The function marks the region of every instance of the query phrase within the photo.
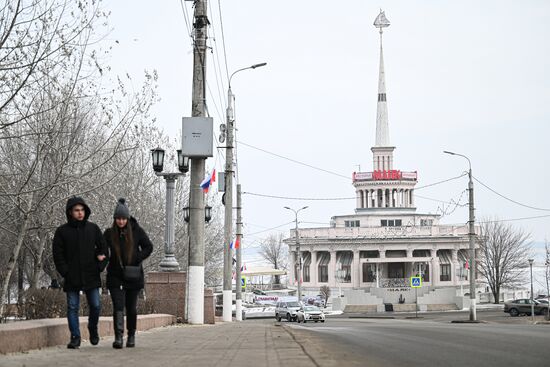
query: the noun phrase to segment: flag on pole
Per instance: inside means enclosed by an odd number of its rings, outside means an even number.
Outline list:
[[[246,264],[243,264],[241,267],[241,271],[246,271],[247,269]]]
[[[467,259],[464,266],[465,269],[469,269],[469,264]]]
[[[215,169],[214,169],[211,174],[210,174],[201,182],[200,186],[203,190],[204,193],[207,193],[211,184],[214,182],[215,182]]]
[[[238,237],[237,238],[235,241],[231,241],[230,244],[230,249],[238,249],[240,246],[240,241]]]

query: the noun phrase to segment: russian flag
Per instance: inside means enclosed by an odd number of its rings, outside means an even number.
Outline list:
[[[215,168],[212,173],[201,182],[200,186],[203,190],[204,193],[207,193],[211,184],[214,182],[215,182]]]
[[[230,244],[230,249],[238,249],[240,246],[240,241],[238,237],[237,238],[235,241],[231,241]]]

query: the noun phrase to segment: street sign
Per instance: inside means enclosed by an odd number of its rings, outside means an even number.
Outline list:
[[[414,288],[418,288],[422,286],[422,282],[421,277],[410,277],[411,287]]]
[[[246,277],[241,277],[241,286],[242,288],[246,288],[246,282],[247,284]]]

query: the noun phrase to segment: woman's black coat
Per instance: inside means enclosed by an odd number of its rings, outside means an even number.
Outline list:
[[[141,265],[142,261],[149,257],[153,250],[153,246],[145,231],[139,225],[135,218],[131,217],[129,221],[132,227],[132,232],[134,244],[133,256],[129,263],[124,262],[123,265],[137,266],[141,266],[141,277],[136,281],[130,282],[123,279],[121,263],[117,255],[120,251],[117,252],[114,248],[115,244],[113,243],[111,235],[113,228],[106,229],[103,236],[108,246],[109,252],[109,263],[107,267],[107,288],[118,288],[122,286],[126,289],[142,289],[144,286],[144,274]],[[124,236],[118,240],[122,246],[125,242]],[[119,232],[114,234],[120,236]],[[113,229],[118,232],[118,229]]]

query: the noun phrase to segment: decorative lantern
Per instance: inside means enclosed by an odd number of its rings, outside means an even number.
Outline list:
[[[208,205],[206,205],[205,208],[205,221],[208,222],[210,221],[212,217],[211,216],[211,211],[212,207]]]
[[[178,163],[178,167],[179,171],[183,173],[187,173],[189,170],[189,157],[184,156],[181,149],[180,149],[178,150],[177,151]]]
[[[162,172],[163,168],[164,157],[165,153],[164,149],[158,147],[155,149],[151,149],[152,156],[153,170],[156,172]]]
[[[184,221],[187,223],[189,223],[190,217],[190,210],[189,206],[187,206],[183,208],[183,213]]]

